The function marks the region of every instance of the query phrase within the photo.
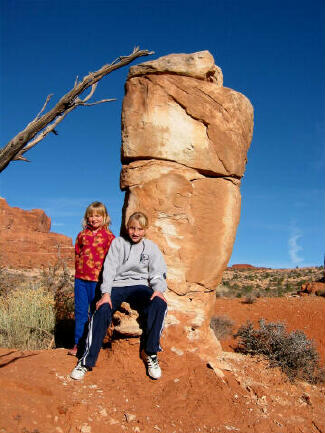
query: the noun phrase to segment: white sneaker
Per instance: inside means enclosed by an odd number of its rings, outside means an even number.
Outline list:
[[[72,379],[77,380],[81,380],[84,376],[88,369],[86,366],[81,365],[81,363],[78,363],[71,373],[70,376]]]
[[[149,376],[153,379],[158,379],[162,376],[160,375],[162,374],[157,355],[147,355],[144,351],[143,353],[143,358],[147,365],[147,368]]]

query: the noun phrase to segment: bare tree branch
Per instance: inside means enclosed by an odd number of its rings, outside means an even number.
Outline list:
[[[41,110],[36,117],[36,119],[39,119],[40,116],[45,109],[47,105],[51,98],[52,98],[53,94],[49,94],[47,97],[45,102]]]
[[[83,99],[84,102],[88,101],[93,95],[97,87],[97,83],[95,84],[93,84],[90,92],[88,96]]]
[[[49,111],[41,116],[45,109],[52,95],[48,95],[42,109],[32,121],[0,150],[0,172],[4,170],[11,161],[18,160],[29,161],[22,155],[42,140],[43,140],[48,133],[52,132],[56,133],[55,128],[64,118],[66,115],[79,106],[89,106],[96,105],[101,103],[113,101],[115,99],[105,99],[92,103],[87,103],[94,93],[96,89],[98,81],[113,71],[127,65],[139,57],[150,55],[154,53],[147,50],[140,50],[139,47],[135,47],[132,53],[127,56],[121,56],[115,60],[110,64],[105,65],[97,71],[90,73],[79,82],[77,77],[73,88],[61,98],[57,104]],[[90,92],[83,100],[78,97],[91,86]]]
[[[115,101],[116,99],[117,98],[114,98],[110,99],[105,99],[91,103],[84,103],[82,100],[79,104],[79,105],[86,106],[91,106],[96,105],[107,102]]]
[[[65,118],[68,113],[72,111],[75,107],[71,107],[71,108],[67,110],[51,124],[48,125],[42,132],[38,134],[36,138],[28,143],[22,150],[20,150],[16,156],[14,156],[12,160],[25,160],[22,156],[25,152],[29,150],[45,138],[46,135],[51,132],[54,132],[54,128]]]

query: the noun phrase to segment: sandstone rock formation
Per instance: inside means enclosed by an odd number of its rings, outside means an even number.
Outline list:
[[[9,206],[4,198],[0,198],[0,266],[11,267],[17,269],[29,269],[45,267],[46,268],[57,263],[58,259],[63,259],[70,268],[74,265],[74,250],[71,238],[60,234],[50,233],[51,221],[44,211],[39,209],[35,209],[28,211]]]
[[[320,281],[321,282],[310,282],[303,284],[302,284],[301,288],[298,292],[299,296],[309,295],[313,295],[325,297],[325,283]]]
[[[130,68],[122,112],[122,158],[121,189],[126,191],[124,210],[124,220],[135,210],[144,210],[150,218],[151,226],[147,236],[158,244],[163,252],[168,266],[168,281],[169,321],[178,322],[180,314],[186,316],[188,339],[196,339],[198,330],[207,329],[213,309],[216,287],[219,283],[230,257],[240,216],[240,180],[244,173],[247,153],[252,138],[253,126],[253,108],[245,96],[231,89],[223,87],[222,70],[214,64],[214,59],[207,50],[192,54],[174,54]]]

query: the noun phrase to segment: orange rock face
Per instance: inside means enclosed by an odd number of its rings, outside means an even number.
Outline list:
[[[308,282],[310,283],[302,284],[300,291],[297,293],[302,296],[307,294],[308,295],[315,295],[324,297],[325,295],[325,283],[323,282]]]
[[[169,315],[175,323],[182,323],[189,341],[199,340],[201,331],[207,336],[210,332],[208,328],[215,299],[214,293],[230,258],[240,215],[240,180],[244,173],[247,153],[252,138],[253,124],[253,108],[245,96],[231,89],[223,87],[221,69],[215,65],[213,58],[207,50],[199,53],[166,56],[156,60],[131,67],[127,82],[122,114],[122,159],[121,188],[126,191],[123,216],[124,220],[137,209],[147,213],[151,222],[148,237],[159,245],[165,257],[168,268],[168,289]]]
[[[60,234],[50,233],[51,221],[44,211],[39,209],[34,209],[30,211],[26,211],[15,207],[10,207],[4,198],[0,198],[0,266],[4,266],[19,269],[29,269],[47,267],[55,264],[59,259],[63,259],[68,266],[72,267],[74,263],[74,250],[71,238]]]
[[[220,282],[222,273],[230,258],[240,215],[240,180],[244,173],[246,162],[246,155],[251,141],[253,128],[253,109],[249,101],[244,95],[222,86],[222,71],[214,63],[213,56],[207,51],[197,53],[165,56],[157,60],[131,67],[127,82],[122,114],[122,160],[124,164],[121,176],[121,188],[127,191],[124,208],[126,217],[135,210],[143,210],[148,213],[151,221],[149,235],[162,249],[168,265],[168,288],[179,295],[195,291],[213,291]]]

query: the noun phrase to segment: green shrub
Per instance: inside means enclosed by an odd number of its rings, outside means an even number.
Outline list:
[[[42,287],[36,288],[28,287],[30,288],[21,288],[12,291],[1,297],[0,310],[0,345],[3,347],[26,349],[34,350],[52,347],[54,340],[55,314],[54,311],[54,296]]]
[[[218,339],[221,339],[227,337],[225,336],[231,335],[233,331],[234,323],[229,317],[225,316],[215,316],[211,318],[210,326]]]
[[[323,372],[319,366],[319,357],[312,340],[308,340],[304,333],[300,331],[287,332],[284,324],[279,322],[275,323],[266,323],[264,319],[259,320],[260,329],[254,329],[252,324],[249,320],[246,325],[241,326],[234,338],[239,338],[239,341],[237,350],[246,354],[265,356],[270,362],[271,367],[279,366],[292,382],[296,378],[304,379],[311,383],[315,383],[322,380]]]
[[[250,285],[243,285],[242,288],[242,293],[249,293],[253,291],[253,287]]]

